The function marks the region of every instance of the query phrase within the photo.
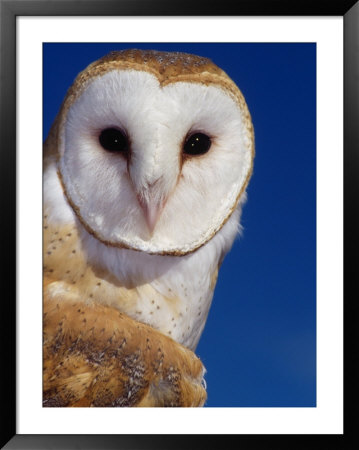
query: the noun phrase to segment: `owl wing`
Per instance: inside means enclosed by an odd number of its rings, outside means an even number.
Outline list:
[[[43,406],[67,407],[154,406],[202,406],[206,399],[206,393],[203,383],[204,366],[193,352],[147,325],[137,322],[112,307],[96,304],[87,305],[81,302],[69,301],[58,301],[44,298],[43,343]]]

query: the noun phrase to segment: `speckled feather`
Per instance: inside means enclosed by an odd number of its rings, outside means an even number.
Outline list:
[[[202,383],[204,367],[194,353],[150,327],[135,321],[112,307],[94,304],[85,306],[82,302],[63,301],[59,302],[45,298],[44,305],[44,378],[43,406],[52,407],[107,407],[130,406],[202,406],[206,398],[206,392]]]
[[[87,257],[78,230],[79,224],[55,225],[48,222],[47,213],[44,217],[44,275],[46,282],[44,293],[47,298],[62,301],[70,299],[88,304],[104,304],[114,307],[137,320],[150,324],[163,333],[183,343],[188,346],[192,346],[192,341],[188,340],[187,336],[191,336],[193,325],[188,320],[188,316],[196,315],[192,320],[198,320],[200,324],[208,313],[208,305],[200,301],[191,306],[192,299],[188,297],[187,287],[183,284],[183,293],[179,294],[172,288],[167,288],[165,293],[161,292],[156,285],[150,282],[142,282],[129,286],[129,280],[120,281],[116,276],[96,262],[90,262]],[[213,273],[209,273],[207,288],[212,293],[217,279],[218,269],[215,265]],[[204,288],[200,300],[205,301],[206,297]],[[196,330],[199,325],[194,321]]]

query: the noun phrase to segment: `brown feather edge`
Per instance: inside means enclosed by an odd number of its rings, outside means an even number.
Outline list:
[[[125,356],[133,353],[131,346],[135,345],[146,368],[148,365],[146,353],[152,354],[158,346],[164,358],[163,372],[153,373],[152,382],[160,381],[168,369],[184,370],[176,382],[171,384],[170,389],[181,389],[175,406],[202,406],[207,396],[202,381],[205,370],[201,361],[195,353],[147,325],[135,321],[124,314],[105,305],[87,305],[74,301],[59,302],[55,299],[51,300],[47,299],[44,305],[44,323],[47,324],[44,331],[44,350],[53,357],[44,369],[44,388],[46,392],[44,397],[45,401],[54,400],[53,394],[57,392],[57,384],[61,383],[61,376],[57,380],[55,368],[51,366],[52,362],[56,363],[56,355],[65,348],[67,353],[70,340],[74,349],[74,357],[81,359],[87,346],[82,345],[83,350],[76,347],[78,341],[83,344],[90,343],[96,334],[106,344],[109,354],[103,353],[105,368],[111,369],[112,364],[111,355],[113,351],[120,352],[118,356]],[[151,379],[147,379],[147,388],[144,384],[144,396],[136,406],[161,406],[156,404],[156,397],[160,400],[162,393],[158,392],[152,399],[155,404],[146,404],[146,400],[151,401],[146,392],[151,383]],[[87,373],[93,373],[98,372],[96,363],[92,368],[88,360],[84,367]],[[137,342],[130,339],[133,332],[141,337]],[[87,404],[55,405],[58,406],[98,406]],[[80,328],[82,332],[71,336],[71,331],[75,331]],[[87,318],[84,326],[80,325],[80,319]],[[118,370],[122,364],[116,359]],[[75,372],[69,375],[77,377]],[[190,404],[196,400],[196,405]],[[122,347],[126,343],[126,350]],[[176,392],[170,391],[170,395]],[[119,342],[123,343],[118,347]]]
[[[52,148],[58,149],[60,128],[62,129],[67,112],[76,99],[80,96],[87,86],[89,82],[103,74],[113,70],[133,70],[144,71],[156,76],[162,87],[175,82],[188,82],[209,85],[214,85],[219,86],[234,99],[244,114],[246,128],[250,135],[251,164],[244,182],[231,209],[228,214],[222,222],[205,241],[197,245],[189,251],[172,250],[170,251],[156,251],[158,252],[145,251],[145,253],[156,255],[183,256],[192,253],[210,241],[229,219],[233,212],[236,208],[239,200],[246,188],[253,172],[253,163],[255,154],[254,137],[254,130],[249,110],[243,95],[239,88],[228,76],[225,72],[221,71],[221,75],[209,72],[201,72],[186,74],[180,74],[168,78],[154,69],[139,63],[135,63],[126,61],[105,61],[100,60],[91,64],[82,72],[78,76],[73,84],[69,89],[67,94],[62,104],[58,115],[55,120],[48,137],[45,142],[45,149],[44,154],[50,147],[51,141],[55,140],[55,144]],[[89,227],[82,217],[78,206],[74,204],[67,192],[62,177],[60,169],[57,172],[65,196],[73,209],[77,217],[88,233],[104,244],[111,247],[128,249],[136,251],[143,252],[143,250],[132,247],[122,242],[117,242],[109,241],[105,239]],[[60,157],[59,152],[51,154],[56,157],[57,163],[59,163]],[[214,68],[218,68],[212,63]]]

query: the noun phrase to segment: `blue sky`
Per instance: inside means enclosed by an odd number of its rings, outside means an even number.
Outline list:
[[[236,240],[231,251],[226,257],[220,271],[212,305],[205,329],[196,352],[206,366],[207,374],[208,407],[311,407],[316,405],[316,45],[311,43],[181,44],[136,43],[76,44],[44,44],[43,61],[44,109],[43,134],[45,138],[67,91],[77,74],[90,63],[112,50],[127,48],[150,48],[159,50],[188,52],[208,57],[225,71],[238,84],[246,99],[254,123],[256,153],[253,175],[248,188],[248,200],[242,214],[243,236]]]

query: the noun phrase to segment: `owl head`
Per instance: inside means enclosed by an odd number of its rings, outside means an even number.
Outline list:
[[[90,65],[78,75],[66,96],[48,139],[53,141],[49,147],[57,161],[58,173],[66,197],[78,219],[90,234],[109,246],[132,249],[152,254],[184,255],[194,251],[210,240],[228,220],[244,193],[252,171],[254,153],[253,130],[251,119],[244,97],[233,81],[219,68],[208,59],[188,54],[138,50],[126,50],[111,53]]]

